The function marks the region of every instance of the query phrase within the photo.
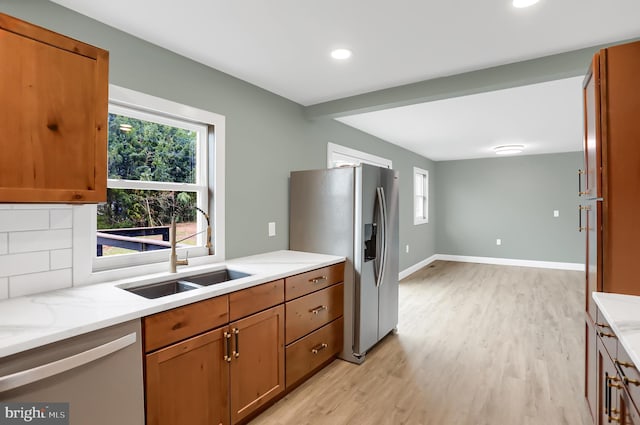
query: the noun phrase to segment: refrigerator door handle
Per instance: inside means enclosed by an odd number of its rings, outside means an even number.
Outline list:
[[[379,287],[383,283],[383,279],[386,262],[387,250],[387,212],[385,195],[383,187],[377,187],[377,193],[378,207],[380,211],[381,219],[381,227],[380,231],[381,241],[380,246],[381,250],[379,266],[376,282],[376,287]]]

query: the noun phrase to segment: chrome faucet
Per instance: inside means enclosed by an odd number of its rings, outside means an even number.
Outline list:
[[[187,236],[179,240],[176,240],[176,228],[175,215],[172,215],[170,229],[170,245],[171,249],[170,258],[170,273],[177,273],[177,266],[184,265],[188,265],[188,253],[186,258],[183,260],[178,260],[176,251],[177,243],[181,242],[206,231],[206,246],[208,253],[212,245],[211,242],[211,228],[209,215],[199,208],[195,207],[197,210],[205,216],[207,223],[206,229]]]

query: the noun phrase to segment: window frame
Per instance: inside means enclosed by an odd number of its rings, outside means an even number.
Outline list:
[[[327,168],[334,168],[342,166],[340,165],[333,165],[340,159],[344,159],[350,161],[344,165],[352,165],[356,166],[362,163],[370,164],[384,168],[392,168],[392,161],[388,159],[337,144],[328,142],[327,147]]]
[[[428,224],[429,220],[429,171],[418,167],[413,167],[413,211],[414,225]],[[416,179],[419,175],[423,178],[423,191],[421,194],[417,194]],[[417,205],[422,199],[424,216],[417,216]]]
[[[158,117],[169,125],[177,119],[178,127],[183,127],[184,122],[206,129],[206,142],[198,143],[197,154],[207,159],[206,164],[198,170],[198,177],[195,184],[185,183],[156,182],[108,179],[108,187],[130,189],[192,191],[196,190],[206,195],[198,197],[198,206],[209,213],[212,225],[213,254],[207,256],[207,250],[204,246],[204,237],[199,235],[198,246],[178,249],[179,258],[184,258],[188,254],[190,266],[225,261],[225,249],[224,230],[225,226],[224,213],[225,195],[224,191],[225,159],[225,116],[117,86],[109,85],[109,112],[125,109],[139,115],[142,120],[146,116],[152,116],[151,121],[158,121]],[[103,257],[96,257],[97,205],[82,205],[74,207],[74,246],[73,263],[74,285],[80,285],[137,276],[141,274],[168,271],[169,250],[145,252]],[[204,217],[197,213],[197,231],[204,230]]]

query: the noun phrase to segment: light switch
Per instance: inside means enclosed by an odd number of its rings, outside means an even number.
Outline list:
[[[409,253],[409,246],[407,243],[406,248],[406,253]]]
[[[559,210],[554,210],[553,213],[553,217],[557,217],[555,218],[559,217]]]
[[[268,225],[268,236],[271,237],[275,236],[276,234],[276,223],[274,222],[269,222]]]
[[[501,239],[496,239],[496,245],[500,246],[501,244]]]

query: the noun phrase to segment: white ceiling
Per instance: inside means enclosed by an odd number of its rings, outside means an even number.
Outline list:
[[[521,144],[525,146],[524,154],[535,154],[577,151],[582,148],[582,76],[549,82],[401,107],[337,118],[342,122],[436,161],[495,156],[492,147],[508,144]]]
[[[440,1],[410,0],[326,0],[320,1],[286,0],[153,0],[111,0],[107,1],[51,0],[61,5],[292,100],[305,106],[381,89],[636,37],[640,36],[640,0],[544,0],[529,9],[514,9],[510,0],[456,0]],[[345,118],[341,120],[433,159],[449,159],[480,156],[501,138],[523,138],[532,152],[556,151],[562,143],[579,144],[575,101],[570,81],[554,85],[535,85],[511,95],[502,92],[471,96],[375,113],[385,120],[385,128],[376,127],[370,114]],[[329,51],[338,46],[353,49],[353,57],[344,63],[329,58]],[[523,110],[527,107],[538,117],[524,125]],[[570,98],[559,99],[565,92]],[[490,109],[485,102],[495,102]],[[544,90],[537,95],[533,89]],[[541,146],[546,140],[550,147]]]

